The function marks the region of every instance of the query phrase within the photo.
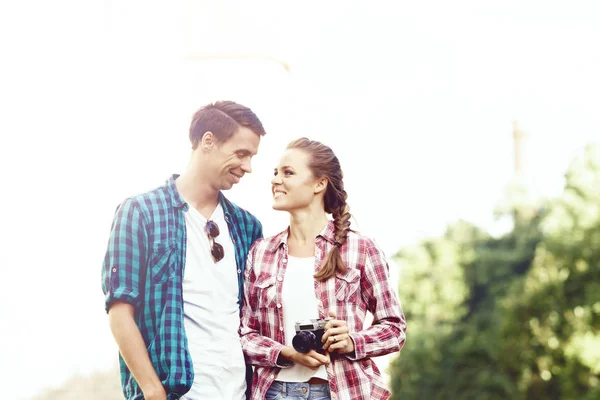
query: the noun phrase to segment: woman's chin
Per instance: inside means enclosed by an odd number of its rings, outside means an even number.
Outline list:
[[[285,211],[287,208],[286,209],[285,205],[281,204],[276,201],[274,201],[272,205],[272,207],[274,210],[281,211]]]

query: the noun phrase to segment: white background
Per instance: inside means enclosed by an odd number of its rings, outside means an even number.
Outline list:
[[[493,229],[492,212],[513,175],[512,122],[519,119],[530,133],[527,151],[527,174],[538,197],[558,194],[569,160],[587,143],[600,138],[600,12],[594,1],[317,2],[99,1],[36,1],[4,2],[0,7],[0,170],[2,181],[1,212],[0,369],[3,399],[24,399],[47,386],[58,385],[72,375],[115,366],[117,352],[107,326],[100,281],[100,269],[114,207],[125,197],[154,187],[185,167],[189,156],[188,127],[192,112],[210,100],[231,99],[251,107],[258,114],[267,130],[252,172],[228,196],[261,218],[267,235],[285,228],[287,216],[272,212],[269,183],[272,171],[286,143],[302,135],[330,144],[342,162],[350,204],[359,230],[377,239],[388,256],[425,236],[440,234],[447,223],[462,218]]]

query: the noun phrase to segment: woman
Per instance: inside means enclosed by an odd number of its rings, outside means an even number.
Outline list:
[[[289,228],[275,236],[255,242],[249,253],[245,279],[245,291],[240,332],[243,350],[248,362],[255,366],[251,399],[263,399],[387,399],[390,395],[383,382],[378,369],[371,358],[400,350],[404,344],[406,325],[396,294],[389,280],[388,266],[383,254],[372,240],[349,229],[350,219],[339,161],[330,148],[318,142],[302,138],[289,143],[272,180],[273,209],[286,211],[291,215]],[[293,339],[297,332],[296,322],[305,320],[303,329],[314,330],[318,337],[319,319],[331,318],[324,322],[324,333],[320,342],[299,351],[294,348]],[[373,325],[363,330],[363,325],[367,310],[373,314]]]

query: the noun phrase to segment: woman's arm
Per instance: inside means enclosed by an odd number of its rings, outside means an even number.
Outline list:
[[[390,282],[388,264],[383,253],[373,241],[365,238],[367,247],[367,255],[361,282],[362,295],[368,310],[372,313],[374,318],[371,326],[363,331],[350,333],[354,346],[354,352],[346,354],[349,359],[354,360],[385,355],[394,352],[400,351],[405,342],[407,325],[397,295]]]

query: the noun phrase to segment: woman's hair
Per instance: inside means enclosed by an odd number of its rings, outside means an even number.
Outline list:
[[[310,157],[308,166],[312,173],[317,178],[326,178],[328,182],[324,198],[324,208],[326,212],[332,214],[334,223],[334,237],[335,245],[327,255],[321,268],[315,276],[317,280],[324,281],[334,276],[335,272],[346,273],[346,267],[340,255],[340,247],[345,243],[349,229],[351,216],[348,205],[346,204],[347,194],[344,189],[343,178],[343,173],[338,159],[329,147],[317,141],[310,140],[306,138],[300,138],[288,144],[287,149],[298,149],[306,152]]]

